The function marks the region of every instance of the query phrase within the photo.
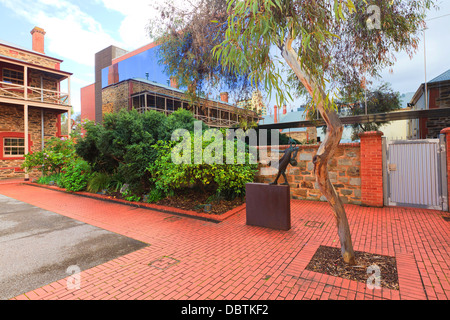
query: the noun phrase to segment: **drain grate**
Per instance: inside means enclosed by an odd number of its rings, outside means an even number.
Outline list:
[[[148,265],[160,270],[165,270],[176,264],[180,262],[180,260],[175,259],[171,257],[165,256],[148,263],[150,264]]]
[[[322,228],[324,224],[324,222],[312,221],[307,221],[305,224],[305,226],[315,228]]]
[[[174,222],[182,219],[181,217],[175,216],[171,216],[163,219],[166,221],[169,222]]]

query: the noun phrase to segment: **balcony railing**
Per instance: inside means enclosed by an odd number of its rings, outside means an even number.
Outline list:
[[[31,101],[38,102],[69,106],[69,94],[57,91],[39,88],[31,87],[27,87],[27,101]],[[0,81],[0,97],[12,98],[17,99],[25,100],[25,86],[23,85],[16,84],[5,82]]]

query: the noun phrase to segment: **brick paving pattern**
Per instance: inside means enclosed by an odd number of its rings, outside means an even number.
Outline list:
[[[80,273],[80,289],[68,289],[67,282],[69,277],[23,294],[13,299],[82,299],[86,300],[119,299],[204,299],[249,300],[344,299],[348,300],[411,299],[448,300],[450,296],[450,224],[442,218],[450,216],[446,212],[398,207],[373,208],[354,205],[346,205],[355,250],[396,257],[399,277],[399,290],[369,289],[365,283],[353,281],[305,270],[306,266],[320,245],[339,247],[339,243],[332,211],[326,202],[292,200],[292,230],[280,231],[245,225],[245,210],[239,212],[220,223],[209,222],[160,212],[92,199],[16,183],[0,185],[0,194],[5,195],[86,223],[148,243],[147,247]]]

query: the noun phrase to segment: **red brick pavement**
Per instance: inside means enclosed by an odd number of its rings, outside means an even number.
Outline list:
[[[399,299],[449,299],[450,295],[450,224],[442,218],[449,213],[430,210],[403,208],[373,208],[346,205],[355,250],[396,257],[399,277],[399,290],[370,289],[363,283],[304,270],[319,245],[338,246],[338,240],[332,212],[327,203],[308,201],[292,201],[292,229],[286,232],[245,225],[245,209],[219,224],[183,217],[173,220],[172,215],[20,184],[0,184],[0,193],[31,204],[150,244],[145,248],[82,272],[80,276],[80,289],[69,289],[67,285],[68,278],[52,283],[19,296],[13,299],[223,299],[231,300],[244,299],[256,300],[263,299],[295,300],[300,299],[354,299],[358,300]]]

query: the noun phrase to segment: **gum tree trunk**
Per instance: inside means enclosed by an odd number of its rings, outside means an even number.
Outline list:
[[[325,105],[326,95],[322,88],[316,84],[314,80],[309,75],[302,67],[297,54],[292,47],[292,39],[288,38],[280,48],[282,52],[283,57],[292,69],[313,98],[315,99],[316,106],[327,125],[327,129],[326,136],[313,159],[315,176],[320,190],[332,207],[335,216],[341,248],[342,256],[346,264],[353,265],[356,263],[347,216],[342,202],[329,178],[327,166],[328,162],[332,157],[338,146],[343,132],[343,126],[337,114],[334,110],[326,110]]]

